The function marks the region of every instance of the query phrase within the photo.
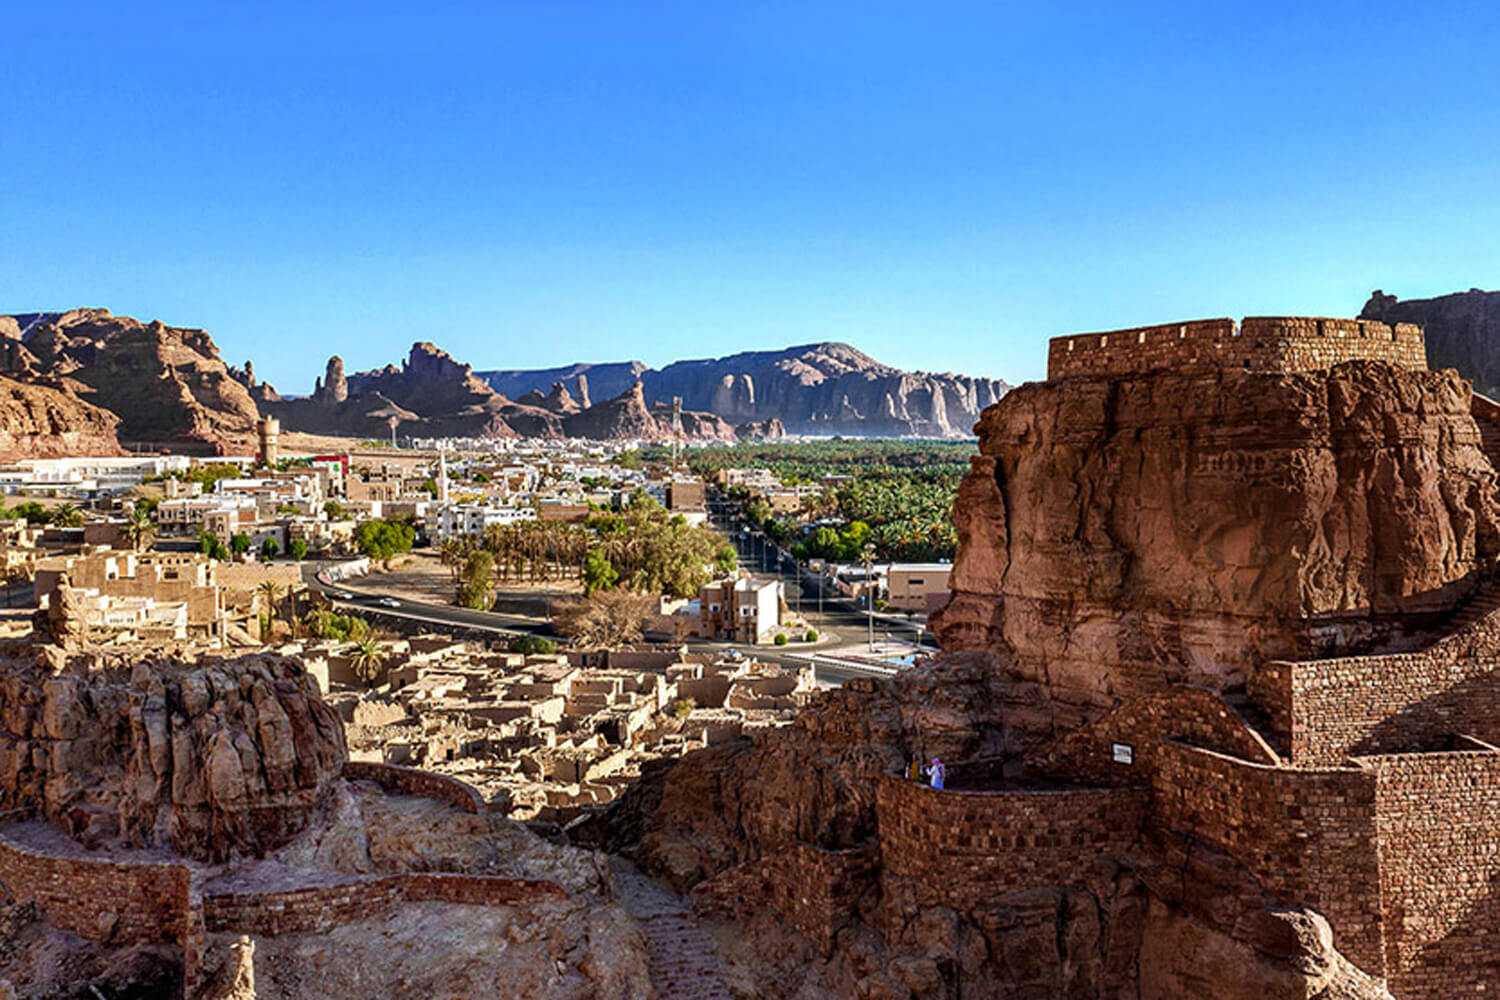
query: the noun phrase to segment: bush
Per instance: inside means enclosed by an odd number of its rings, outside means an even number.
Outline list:
[[[268,537],[263,540],[260,550],[261,558],[268,562],[275,558],[280,553],[280,544],[274,537]]]
[[[808,629],[804,637],[804,641],[810,643],[818,641],[819,637],[819,633],[813,629]]]
[[[678,719],[682,719],[686,717],[697,707],[694,699],[689,697],[676,700],[673,704],[671,710],[673,716]]]
[[[295,560],[300,562],[305,558],[308,552],[308,547],[306,541],[299,539],[293,539],[289,545],[289,554]]]
[[[556,645],[552,640],[542,637],[528,634],[517,636],[510,640],[507,647],[509,652],[529,655],[546,655],[555,653]]]
[[[788,644],[788,637],[783,633],[777,633],[773,641],[776,646],[784,646]]]

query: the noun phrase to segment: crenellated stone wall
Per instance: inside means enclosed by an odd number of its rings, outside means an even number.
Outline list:
[[[1376,360],[1419,371],[1428,368],[1422,329],[1410,324],[1386,325],[1377,321],[1304,317],[1248,317],[1238,324],[1227,318],[1176,323],[1054,338],[1049,343],[1048,380],[1079,376],[1116,376],[1174,369],[1234,368],[1254,371],[1299,372],[1322,370],[1350,360]]]

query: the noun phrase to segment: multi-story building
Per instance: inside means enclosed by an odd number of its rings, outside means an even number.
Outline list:
[[[949,593],[949,576],[953,566],[948,563],[893,563],[888,566],[886,577],[887,599],[889,608],[906,611],[927,612],[935,600],[940,604],[948,599]]]
[[[780,614],[783,601],[782,584],[778,581],[759,583],[747,576],[713,582],[701,588],[699,596],[700,629],[707,638],[753,643],[769,639],[780,626]]]

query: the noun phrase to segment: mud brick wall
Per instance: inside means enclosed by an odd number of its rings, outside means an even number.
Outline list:
[[[440,873],[414,873],[400,876],[404,896],[410,902],[439,901],[473,905],[508,906],[524,905],[545,900],[559,900],[568,898],[568,893],[560,884],[550,881]]]
[[[1050,791],[981,791],[939,790],[892,775],[882,775],[877,788],[877,815],[883,874],[915,880],[929,887],[941,904],[968,911],[1002,891],[1076,884],[1087,874],[1093,857],[1125,853],[1138,841],[1149,797],[1148,790],[1137,788],[1077,789]]]
[[[1329,919],[1339,949],[1369,974],[1380,976],[1385,966],[1380,889],[1380,861],[1377,851],[1376,793],[1374,773],[1359,767],[1319,770],[1264,766],[1176,742],[1167,742],[1158,755],[1155,785],[1155,816],[1164,827],[1219,846],[1248,869],[1266,891],[1287,903],[1311,906]]]
[[[482,795],[471,786],[457,779],[418,769],[380,763],[348,761],[344,766],[343,775],[346,779],[373,781],[390,793],[447,801],[468,812],[479,814],[488,810]]]
[[[1113,786],[1150,784],[1162,742],[1171,737],[1262,764],[1281,763],[1277,754],[1216,691],[1174,685],[1160,692],[1129,699],[1093,723],[1065,734],[1037,760],[1027,764],[1044,773],[1082,784]],[[1116,762],[1113,749],[1117,743],[1132,748],[1131,764]]]
[[[1500,783],[1500,752],[1458,752],[1375,757],[1367,760],[1376,775],[1376,814],[1380,837],[1381,870],[1387,945],[1387,974],[1392,992],[1398,997],[1429,1000],[1476,996],[1500,983]]]
[[[1294,764],[1331,765],[1342,763],[1347,756],[1445,749],[1452,734],[1470,734],[1492,742],[1500,738],[1500,673],[1492,669],[1500,659],[1500,614],[1490,614],[1466,629],[1415,653],[1339,658],[1274,664],[1254,682],[1257,700],[1269,711],[1289,743]]]
[[[1247,317],[1239,324],[1228,318],[1169,324],[1055,338],[1049,343],[1048,380],[1084,376],[1124,375],[1169,369],[1240,368],[1257,371],[1294,372],[1321,370],[1350,360],[1378,360],[1413,369],[1426,369],[1425,340],[1419,327],[1401,323],[1392,328],[1376,321],[1301,317]]]
[[[191,870],[184,865],[167,862],[147,864],[119,863],[50,855],[26,848],[0,834],[0,881],[14,900],[38,903],[43,919],[52,926],[89,939],[121,944],[178,943],[187,925]]]

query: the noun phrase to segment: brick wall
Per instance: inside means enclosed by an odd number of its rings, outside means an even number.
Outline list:
[[[1392,328],[1376,321],[1298,317],[1247,317],[1238,325],[1231,319],[1214,319],[1054,338],[1049,343],[1048,380],[1080,375],[1122,375],[1166,369],[1241,368],[1258,371],[1314,371],[1352,360],[1379,360],[1414,369],[1427,369],[1425,342],[1419,327],[1401,323]]]
[[[1077,883],[1087,874],[1093,857],[1126,853],[1139,838],[1150,793],[1140,788],[1078,789],[1047,791],[983,791],[939,790],[892,775],[882,775],[877,788],[877,815],[883,875],[923,881],[942,904],[968,911],[1001,891]]]
[[[418,769],[374,762],[347,761],[342,774],[348,780],[374,782],[390,793],[447,801],[470,813],[481,813],[487,811],[487,805],[482,795],[470,785],[455,778]]]
[[[1298,769],[1264,766],[1177,742],[1167,742],[1158,753],[1155,784],[1155,818],[1167,828],[1219,846],[1247,868],[1267,892],[1287,903],[1311,906],[1329,919],[1339,949],[1366,972],[1380,977],[1385,969],[1374,773],[1362,768]]]
[[[1490,751],[1381,756],[1365,759],[1376,775],[1376,814],[1379,834],[1389,982],[1395,996],[1417,1000],[1475,996],[1500,982],[1500,852],[1500,754]]]
[[[1439,641],[1421,652],[1273,663],[1262,669],[1251,683],[1256,699],[1268,712],[1290,746],[1292,762],[1321,765],[1341,763],[1348,755],[1443,749],[1454,734],[1468,733],[1493,742],[1500,737],[1500,673],[1493,669],[1500,660],[1500,614],[1491,614],[1467,629]]]
[[[1097,720],[1060,736],[1043,758],[1029,764],[1042,772],[1063,776],[1080,783],[1110,786],[1151,783],[1162,741],[1171,737],[1262,764],[1281,763],[1276,753],[1217,692],[1174,684],[1162,691],[1131,698]],[[1118,744],[1130,747],[1132,759],[1128,765],[1115,760],[1114,747]]]
[[[444,873],[411,873],[353,879],[336,885],[305,887],[282,891],[208,894],[203,899],[204,922],[208,932],[235,932],[271,936],[294,933],[321,933],[338,925],[384,913],[400,902],[440,901],[473,905],[522,905],[546,899],[564,899],[568,893],[556,882]]]
[[[185,865],[168,862],[143,864],[108,862],[68,856],[55,856],[26,847],[0,833],[0,881],[13,899],[36,902],[46,923],[86,938],[120,944],[177,943],[187,925],[191,870]]]

